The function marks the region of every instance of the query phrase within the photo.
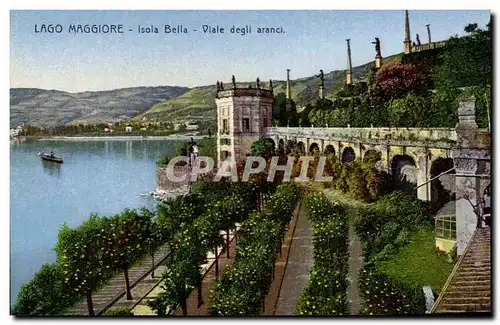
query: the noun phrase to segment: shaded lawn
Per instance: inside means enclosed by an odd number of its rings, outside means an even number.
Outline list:
[[[454,266],[446,260],[445,254],[438,254],[435,245],[435,236],[432,228],[423,228],[416,232],[411,243],[401,249],[395,257],[388,261],[380,262],[379,269],[384,273],[395,279],[408,283],[415,283],[421,286],[430,285],[435,292],[439,293],[444,285]]]

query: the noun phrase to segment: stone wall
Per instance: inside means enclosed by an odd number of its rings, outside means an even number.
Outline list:
[[[190,172],[191,168],[187,165],[185,166],[174,166],[174,175],[177,177],[181,177],[182,175],[186,175],[185,180],[181,182],[172,182],[167,176],[167,167],[157,167],[156,172],[156,192],[167,192],[176,189],[184,187],[189,184]]]
[[[272,127],[266,129],[266,134],[270,135],[281,134],[285,134],[289,136],[304,137],[312,137],[337,138],[345,141],[349,140],[360,139],[367,140],[371,139],[376,140],[394,140],[424,142],[424,141],[447,142],[453,142],[457,140],[456,132],[454,128],[435,128],[431,129],[425,128],[316,128],[312,127],[308,128],[296,127],[286,128],[288,127]]]

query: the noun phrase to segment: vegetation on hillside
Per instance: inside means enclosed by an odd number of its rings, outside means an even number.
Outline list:
[[[457,108],[460,97],[474,95],[477,102],[476,118],[480,127],[488,127],[488,110],[491,110],[492,54],[492,37],[491,22],[485,30],[478,28],[477,23],[465,26],[466,36],[450,38],[444,50],[413,53],[402,58],[401,62],[384,63],[380,69],[371,69],[365,76],[369,86],[363,91],[359,91],[364,85],[347,86],[331,101],[319,100],[309,106],[308,121],[302,125],[346,127],[454,127],[457,122]]]

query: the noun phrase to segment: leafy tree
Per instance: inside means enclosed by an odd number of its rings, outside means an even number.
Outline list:
[[[27,284],[23,284],[17,297],[16,303],[13,310],[13,314],[19,316],[49,316],[57,314],[62,309],[71,306],[81,296],[73,294],[64,291],[64,279],[62,271],[58,264],[44,264],[38,272],[36,272],[32,280]]]
[[[163,282],[162,286],[163,290],[155,299],[150,302],[150,307],[156,312],[158,316],[165,316],[169,309],[174,309],[180,304],[184,316],[187,316],[187,300],[191,292],[201,281],[201,271],[200,266],[206,257],[202,248],[197,239],[197,234],[193,231],[194,228],[183,226],[180,232],[179,237],[172,246],[172,252],[167,258],[167,267],[163,275]]]
[[[126,297],[128,301],[132,299],[129,280],[128,269],[132,263],[147,250],[143,242],[147,242],[148,234],[151,228],[151,213],[145,209],[143,210],[144,214],[138,214],[136,210],[126,209],[119,215],[116,215],[110,218],[110,227],[108,236],[104,246],[112,261],[115,269],[123,271],[126,287]]]
[[[437,88],[454,88],[468,86],[484,86],[492,84],[492,63],[493,58],[492,25],[490,20],[485,29],[478,28],[478,24],[469,24],[464,29],[467,35],[463,37],[452,36],[447,42],[445,51],[442,55],[442,63],[437,67],[434,74],[434,78]]]
[[[92,293],[97,287],[101,280],[112,271],[107,264],[107,253],[105,249],[105,242],[108,240],[106,231],[108,219],[93,213],[90,218],[75,229],[70,228],[66,223],[60,229],[57,242],[55,248],[57,255],[57,262],[61,269],[64,277],[65,290],[78,293],[85,294],[87,298],[88,311],[90,316],[94,315],[92,300]]]
[[[428,86],[428,79],[421,67],[411,64],[398,64],[393,62],[389,62],[381,67],[376,74],[374,86],[372,90],[372,97],[377,98],[382,101],[404,97],[409,92],[414,92],[418,93],[427,90]]]
[[[254,142],[251,147],[252,153],[254,155],[255,155],[266,158],[266,159],[272,156],[274,151],[274,147],[272,143],[266,139],[262,139]]]

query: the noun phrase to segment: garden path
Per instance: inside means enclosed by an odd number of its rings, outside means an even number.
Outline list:
[[[295,311],[295,304],[299,301],[302,290],[308,285],[309,269],[312,265],[313,261],[312,229],[312,225],[307,216],[306,209],[306,205],[302,203],[299,213],[295,229],[290,246],[290,249],[283,279],[276,308],[275,315],[294,315]]]

